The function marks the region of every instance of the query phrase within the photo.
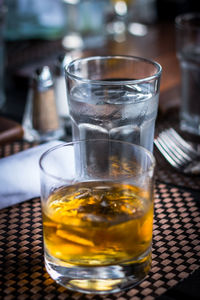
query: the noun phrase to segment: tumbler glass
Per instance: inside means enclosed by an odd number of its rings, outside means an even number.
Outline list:
[[[44,251],[46,269],[52,278],[66,288],[77,291],[96,294],[116,292],[134,285],[144,279],[151,267],[151,255],[153,210],[154,156],[143,147],[126,142],[106,139],[107,140],[83,140],[60,145],[50,149],[42,155],[40,162],[41,184],[41,199],[43,219]],[[96,145],[92,152],[86,151]]]
[[[177,55],[180,63],[181,73],[181,95],[180,118],[180,126],[181,130],[197,135],[200,135],[200,13],[190,13],[177,16],[175,20],[176,32],[176,37]]]
[[[154,130],[158,107],[159,87],[161,72],[161,66],[157,63],[143,58],[127,56],[100,56],[98,57],[90,57],[75,60],[69,64],[66,73],[69,110],[72,123],[72,130],[73,140],[88,139],[96,138],[101,139],[107,138],[121,140],[141,145],[151,151],[153,148]]]

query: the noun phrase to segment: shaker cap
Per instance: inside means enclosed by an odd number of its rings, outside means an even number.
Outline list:
[[[35,74],[34,72],[33,80],[32,82],[34,87],[39,91],[45,91],[51,88],[52,88],[53,84],[53,80],[51,72],[49,67],[47,66],[43,66],[43,67],[36,69]]]

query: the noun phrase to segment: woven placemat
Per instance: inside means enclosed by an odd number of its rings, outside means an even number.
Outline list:
[[[154,299],[158,296],[161,295],[199,268],[200,264],[200,221],[199,198],[198,193],[191,192],[186,190],[157,182],[155,188],[155,209],[152,268],[149,274],[143,282],[135,288],[115,294],[98,296],[99,295],[86,295],[69,291],[55,283],[49,276],[45,269],[43,259],[42,228],[42,224],[40,203],[40,199],[34,199],[0,211],[0,299],[10,300],[11,299],[69,299],[124,300]]]
[[[196,176],[192,175],[186,175],[178,171],[170,165],[169,164],[156,148],[154,148],[154,153],[156,160],[156,167],[155,171],[156,179],[166,183],[173,184],[177,185],[177,186],[190,188],[195,190],[199,190],[200,188],[200,175]]]

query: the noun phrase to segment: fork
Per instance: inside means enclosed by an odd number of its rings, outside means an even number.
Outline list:
[[[200,173],[200,154],[188,143],[172,128],[170,128],[163,131],[159,134],[157,138],[154,139],[154,143],[159,150],[163,155],[168,162],[175,168],[180,171],[186,174],[190,174],[199,175]]]

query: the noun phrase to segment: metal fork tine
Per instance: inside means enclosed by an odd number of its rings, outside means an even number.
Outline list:
[[[168,132],[172,139],[176,141],[176,143],[180,145],[180,146],[185,152],[187,149],[187,152],[192,153],[196,155],[196,153],[190,144],[185,141],[173,128],[169,128],[171,129],[168,129]]]
[[[180,165],[182,162],[182,160],[179,154],[178,156],[177,153],[175,153],[171,147],[168,142],[166,142],[165,138],[161,137],[159,137],[159,140],[161,144],[162,142],[162,146],[168,153],[173,160]]]
[[[172,166],[177,167],[178,167],[177,163],[170,157],[168,153],[162,146],[158,140],[157,138],[154,142],[157,147],[164,156],[166,159]]]
[[[160,137],[160,141],[161,139],[163,143],[163,147],[167,148],[166,149],[167,152],[168,150],[169,155],[180,165],[184,162],[182,157],[181,157],[180,153],[178,153],[175,151],[174,150],[173,146],[172,146],[170,142],[169,144],[169,141],[162,137]]]
[[[154,141],[155,144],[159,150],[170,164],[179,170],[186,174],[189,174],[200,175],[200,155],[193,149],[191,145],[186,142],[180,137],[176,131],[171,128],[171,129],[166,130],[159,134],[159,135]]]
[[[167,146],[166,148],[166,144],[158,137],[154,142],[162,154],[165,156],[169,163],[175,167],[179,167],[180,166],[180,162],[177,158],[177,157],[172,154],[171,151],[170,152]]]
[[[185,155],[187,155],[189,157],[189,161],[193,161],[191,160],[196,159],[197,154],[196,152],[189,143],[188,143],[183,139],[182,138],[174,129],[171,128],[165,131],[168,136],[169,136],[171,140],[173,140],[177,147],[185,153],[183,156],[186,157]]]
[[[184,160],[187,162],[187,161],[191,161],[191,157],[186,153],[179,147],[178,146],[175,140],[174,139],[170,139],[169,134],[168,136],[168,132],[164,132],[159,136],[162,137],[165,142],[167,147],[173,152],[175,156],[181,160],[181,161]]]

